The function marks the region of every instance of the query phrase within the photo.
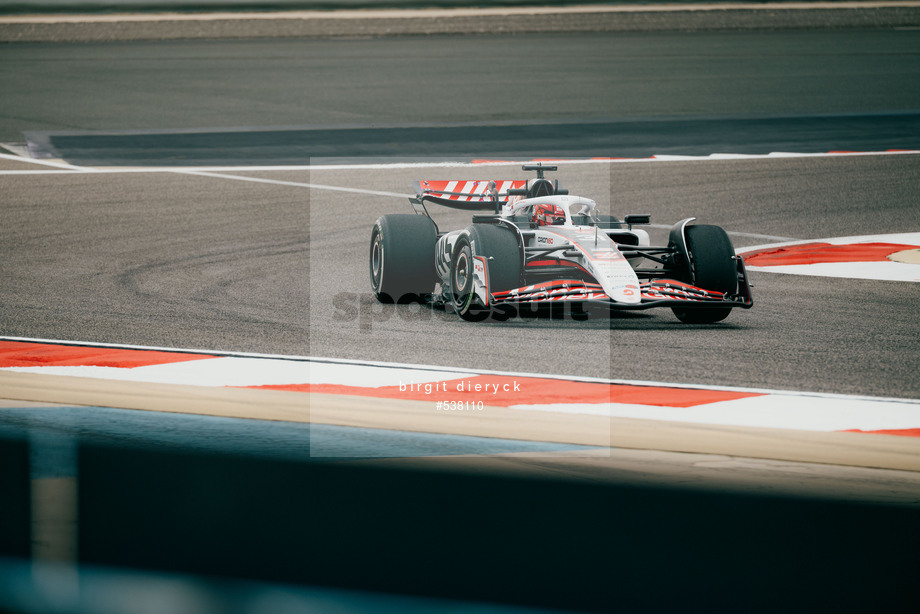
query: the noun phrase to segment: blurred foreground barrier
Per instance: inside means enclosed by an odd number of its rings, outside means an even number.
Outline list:
[[[165,450],[137,450],[84,444],[79,453],[79,560],[84,563],[394,593],[590,611],[908,611],[920,572],[917,508],[539,478],[515,478],[483,471],[390,468],[370,462],[295,462]]]
[[[27,439],[0,431],[0,556],[9,556],[28,557],[31,553],[31,500],[29,446]]]

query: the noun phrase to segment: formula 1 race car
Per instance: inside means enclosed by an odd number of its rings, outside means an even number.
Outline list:
[[[671,228],[667,246],[650,246],[648,233],[634,226],[650,224],[650,215],[626,215],[622,221],[610,215],[598,215],[594,200],[571,195],[543,175],[557,166],[523,165],[523,171],[537,171],[536,179],[509,181],[417,181],[415,198],[410,199],[416,214],[384,215],[376,221],[371,234],[369,262],[372,289],[380,302],[422,301],[454,311],[464,320],[483,320],[491,314],[508,314],[525,305],[565,302],[606,305],[612,310],[638,310],[661,306],[670,307],[681,322],[703,325],[724,320],[734,307],[749,308],[754,304],[742,257],[736,255],[728,235],[718,226],[693,224],[694,218],[683,219]],[[426,203],[466,210],[491,212],[472,216],[472,225],[460,230],[441,233],[429,214]]]

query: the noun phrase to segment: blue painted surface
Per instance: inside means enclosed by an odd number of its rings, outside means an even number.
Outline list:
[[[455,455],[480,455],[529,452],[554,452],[593,449],[585,446],[478,437],[434,434],[301,423],[253,420],[97,407],[32,407],[0,409],[0,434],[27,436],[33,443],[33,477],[73,475],[77,440],[135,447],[152,447],[187,448],[205,452],[231,453],[292,460],[420,457]]]

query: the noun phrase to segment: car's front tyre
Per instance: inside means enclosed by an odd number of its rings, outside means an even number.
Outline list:
[[[738,280],[737,265],[734,259],[735,252],[729,236],[721,227],[710,225],[694,225],[686,227],[686,244],[691,260],[681,280],[701,288],[735,295],[738,288]],[[719,322],[727,318],[732,311],[731,307],[681,307],[672,307],[673,312],[680,321],[690,324],[707,324]]]

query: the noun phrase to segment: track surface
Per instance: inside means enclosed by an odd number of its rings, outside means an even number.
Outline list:
[[[211,41],[6,45],[0,52],[0,141],[22,141],[22,131],[65,130],[192,130],[230,128],[422,123],[549,121],[736,117],[749,120],[758,117],[917,113],[920,35],[916,30],[831,30],[806,32],[603,33],[525,35],[401,37],[363,40]],[[685,137],[648,134],[645,146],[667,147]],[[815,131],[773,135],[775,143],[794,135],[793,144],[807,147]],[[742,144],[750,138],[731,129],[724,130],[726,144]],[[495,152],[471,142],[475,154],[490,156]],[[537,153],[549,154],[553,141],[548,138]],[[586,155],[603,155],[586,147]],[[812,118],[813,131],[822,123]]]
[[[0,243],[0,326],[5,335],[337,357],[675,382],[753,386],[916,398],[920,331],[916,310],[920,287],[911,284],[754,274],[756,307],[712,327],[686,327],[662,310],[584,322],[527,319],[470,326],[446,314],[409,307],[385,310],[369,294],[365,259],[370,226],[379,214],[409,211],[404,196],[414,179],[521,175],[517,165],[466,169],[305,170],[221,173],[219,177],[168,173],[8,175],[1,178],[7,201]],[[140,43],[133,45],[16,45],[3,48],[0,136],[18,143],[26,130],[163,130],[342,123],[557,120],[561,118],[680,116],[693,120],[720,114],[799,116],[804,125],[823,125],[814,115],[829,112],[883,118],[911,111],[917,100],[920,33],[911,30],[796,33],[450,37],[338,41]],[[649,212],[664,227],[688,216],[729,229],[737,247],[779,240],[909,231],[920,229],[916,206],[920,177],[918,156],[599,164],[563,167],[558,176],[572,190],[595,198],[614,213]],[[812,147],[805,134],[777,134],[773,145]],[[832,131],[833,149],[858,149],[859,137]],[[451,214],[439,219],[445,228],[465,224],[466,217]],[[7,160],[0,168],[14,170],[43,168]],[[582,152],[587,156],[620,154],[615,150]],[[534,80],[567,87],[530,87]],[[897,147],[918,135],[897,135]],[[858,134],[873,136],[872,120]],[[652,239],[663,240],[665,230],[655,228]],[[268,183],[232,180],[245,175]]]

